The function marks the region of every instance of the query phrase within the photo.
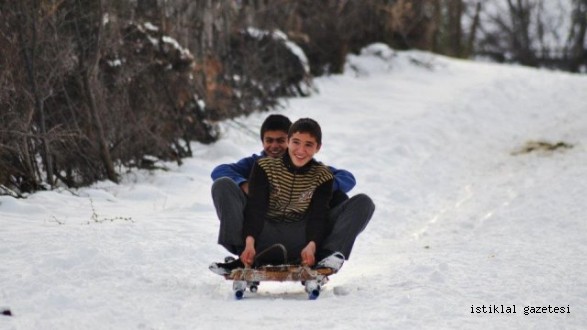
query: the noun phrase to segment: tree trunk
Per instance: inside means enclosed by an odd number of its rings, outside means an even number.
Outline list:
[[[572,40],[569,63],[569,70],[572,72],[578,72],[580,67],[584,62],[587,66],[587,51],[584,46],[586,41],[587,29],[587,0],[576,0],[575,3],[572,32],[571,36]]]
[[[463,5],[462,0],[448,0],[448,16],[449,48],[449,54],[453,56],[459,57],[463,57],[462,40],[462,30],[461,19],[463,11]]]
[[[474,51],[474,43],[475,45],[477,31],[479,27],[480,23],[481,2],[477,2],[476,4],[475,13],[472,24],[470,28],[469,37],[467,42],[466,55],[466,56],[470,56]]]
[[[95,81],[94,74],[90,73],[91,68],[87,68],[82,71],[82,84],[86,95],[94,129],[98,139],[100,157],[105,168],[108,179],[114,182],[118,183],[118,178],[114,168],[106,138],[105,138],[103,126],[96,102],[95,96],[92,87]]]
[[[103,26],[101,19],[103,15],[102,0],[97,3],[93,3],[97,12],[93,16],[94,22],[91,17],[92,13],[87,14],[82,5],[81,1],[78,0],[76,14],[76,32],[77,42],[79,46],[79,69],[82,86],[86,97],[92,125],[98,141],[99,150],[99,154],[109,180],[118,183],[118,178],[111,157],[108,145],[99,111],[99,107],[94,92],[93,87],[97,85],[97,73],[101,50],[101,42]],[[82,22],[82,15],[86,15],[87,22]],[[82,35],[82,28],[87,35]]]
[[[208,56],[212,53],[214,38],[214,15],[212,5],[212,0],[204,0],[204,6],[203,27],[203,31],[202,36],[201,45],[204,50],[204,55]]]
[[[39,5],[38,0],[33,0],[33,6],[29,16],[26,12],[22,2],[16,2],[19,4],[18,11],[20,16],[18,20],[19,39],[22,49],[22,56],[27,75],[27,79],[29,83],[29,87],[33,100],[35,110],[38,116],[38,122],[40,133],[40,139],[42,148],[41,155],[47,178],[46,179],[49,185],[53,186],[54,182],[54,176],[52,156],[47,136],[46,117],[44,107],[44,103],[38,88],[35,68],[37,45],[37,16],[39,12]],[[28,23],[30,24],[31,34],[30,36],[25,35]],[[28,45],[26,39],[30,38],[30,42]],[[27,127],[30,129],[30,125]]]
[[[520,0],[517,0],[515,4],[511,0],[507,0],[510,12],[510,16],[512,23],[511,42],[512,44],[511,49],[514,54],[516,54],[516,60],[520,62],[521,64],[531,66],[537,66],[537,62],[536,55],[532,49],[530,34],[531,15],[533,10],[532,5],[528,2]]]
[[[136,10],[139,17],[145,18],[149,20],[155,20],[154,24],[159,24],[159,17],[158,13],[160,12],[157,0],[138,0]]]

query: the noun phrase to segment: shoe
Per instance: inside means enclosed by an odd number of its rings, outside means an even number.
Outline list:
[[[244,264],[239,260],[241,259],[236,259],[234,260],[222,263],[214,263],[210,264],[209,269],[213,272],[219,275],[229,275],[232,271],[233,270],[239,268],[244,268]]]
[[[335,273],[339,271],[342,266],[344,262],[345,258],[343,254],[340,252],[335,252],[323,259],[317,263],[315,268],[319,269],[320,268],[327,268],[332,269]]]

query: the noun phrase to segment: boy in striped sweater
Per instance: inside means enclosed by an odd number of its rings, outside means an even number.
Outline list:
[[[289,129],[287,141],[287,151],[280,157],[267,157],[258,159],[254,165],[248,183],[248,198],[244,212],[244,220],[232,219],[221,219],[221,232],[219,243],[226,247],[228,242],[222,242],[222,237],[233,237],[232,252],[240,255],[240,259],[226,263],[215,263],[210,266],[211,271],[221,274],[229,273],[232,269],[246,265],[273,263],[300,263],[312,266],[333,268],[336,272],[342,265],[346,256],[339,250],[345,250],[348,255],[356,237],[366,226],[374,210],[373,202],[364,194],[355,200],[362,202],[365,216],[354,222],[349,217],[333,227],[329,224],[330,202],[332,198],[334,177],[330,169],[312,158],[321,148],[321,129],[317,122],[308,118],[297,120]],[[280,244],[286,247],[290,259],[285,261],[279,251],[265,251],[276,244]],[[338,216],[346,210],[341,206]],[[240,239],[233,239],[240,234]]]

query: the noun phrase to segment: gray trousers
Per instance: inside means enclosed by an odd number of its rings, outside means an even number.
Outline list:
[[[343,202],[330,210],[328,218],[329,226],[327,235],[316,253],[318,260],[333,252],[341,252],[348,260],[356,238],[367,226],[375,210],[375,206],[370,197],[364,194],[358,194]],[[220,223],[218,243],[224,247],[233,254],[238,255],[244,250],[244,239],[242,232],[247,197],[237,184],[229,178],[223,177],[215,181],[212,186],[212,197]],[[256,241],[256,249],[258,254],[266,248],[276,243],[285,244],[290,261],[297,259],[305,244],[305,221],[289,224],[266,221],[262,232]],[[278,251],[269,255],[275,255]]]

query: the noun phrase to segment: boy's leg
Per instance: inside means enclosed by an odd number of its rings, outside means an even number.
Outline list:
[[[371,198],[364,194],[359,194],[347,200],[330,211],[329,216],[330,228],[330,232],[322,244],[322,250],[333,252],[337,251],[342,252],[347,259],[349,259],[356,237],[365,229],[371,218],[375,210],[375,206]]]
[[[218,243],[224,247],[230,252],[237,255],[241,252],[244,246],[244,242],[242,236],[242,230],[244,219],[244,210],[246,205],[247,197],[237,184],[227,177],[216,179],[212,186],[212,197],[220,223]]]

